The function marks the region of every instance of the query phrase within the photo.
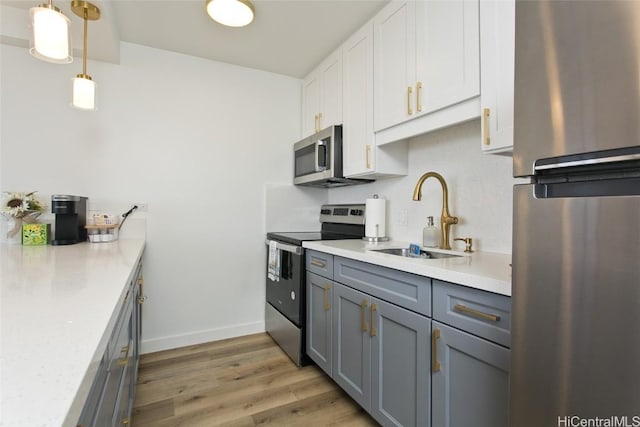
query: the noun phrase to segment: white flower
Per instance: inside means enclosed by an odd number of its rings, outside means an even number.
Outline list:
[[[28,193],[20,192],[4,192],[5,196],[2,205],[2,215],[9,216],[16,218],[22,218],[35,212],[39,212],[44,210],[44,203],[35,196],[36,191]]]

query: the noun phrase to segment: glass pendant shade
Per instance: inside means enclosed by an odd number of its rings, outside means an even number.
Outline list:
[[[92,80],[90,76],[84,75],[79,75],[72,79],[73,83],[72,106],[79,109],[88,110],[96,110],[96,83]]]
[[[70,24],[70,20],[57,9],[51,5],[46,5],[30,8],[29,12],[30,16],[30,24],[31,34],[30,47],[29,52],[35,57],[42,60],[54,63],[62,64],[71,63],[73,59],[71,55],[71,42],[69,28]]]
[[[246,0],[207,0],[207,12],[212,19],[224,25],[234,27],[240,27],[245,26],[252,22],[254,15],[254,8],[250,1]]]

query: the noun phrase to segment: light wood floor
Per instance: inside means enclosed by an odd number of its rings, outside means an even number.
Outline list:
[[[297,368],[266,333],[143,355],[141,359],[132,422],[132,427],[204,426],[251,426],[260,425],[295,426],[378,426],[376,422],[372,419],[330,379],[314,365]]]

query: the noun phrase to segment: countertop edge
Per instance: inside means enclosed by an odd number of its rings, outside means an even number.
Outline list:
[[[303,241],[303,247],[309,249],[331,254],[427,277],[510,297],[511,293],[510,265],[512,255],[487,252],[475,252],[471,254],[467,254],[450,251],[440,251],[463,255],[458,258],[436,259],[430,260],[407,258],[386,254],[373,252],[374,249],[408,247],[409,243],[397,241],[373,244],[355,240],[336,240],[332,241]]]

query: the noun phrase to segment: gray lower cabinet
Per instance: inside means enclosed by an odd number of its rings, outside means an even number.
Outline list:
[[[137,370],[139,359],[139,347],[141,335],[141,287],[142,283],[141,268],[139,264],[127,291],[114,329],[97,372],[86,402],[77,425],[81,427],[98,426],[121,426],[130,424],[130,417],[135,395],[135,387],[137,379]]]
[[[473,426],[478,427],[508,427],[508,391],[510,364],[510,333],[511,301],[509,297],[440,281],[433,280],[433,291],[432,352],[433,356],[432,373],[432,421],[434,426],[451,427]]]
[[[508,395],[510,350],[506,348],[460,330],[445,325],[434,320],[432,324],[433,332],[433,347],[434,359],[432,377],[432,426],[445,427],[508,427]]]
[[[506,427],[508,422],[508,385],[509,381],[511,301],[508,297],[337,256],[309,251],[307,258],[307,354],[342,388],[383,426],[456,427]]]
[[[429,426],[429,349],[430,319],[368,295],[339,283],[335,283],[333,295],[333,334],[334,338],[333,357],[333,379],[382,425],[397,426]]]
[[[307,272],[306,290],[307,304],[307,309],[306,350],[307,354],[327,375],[331,376],[332,370],[332,330],[331,326],[332,316],[332,295],[334,283],[328,279],[313,273]]]

